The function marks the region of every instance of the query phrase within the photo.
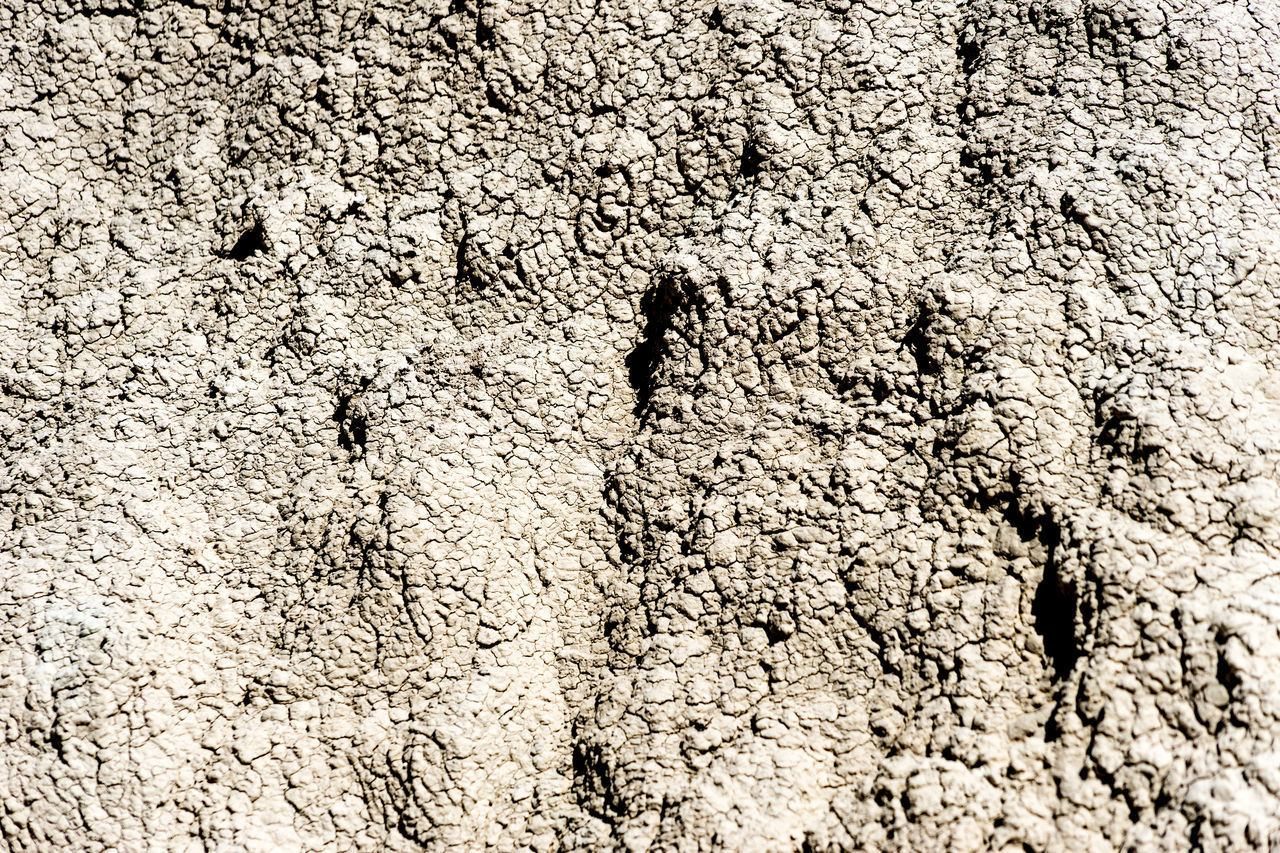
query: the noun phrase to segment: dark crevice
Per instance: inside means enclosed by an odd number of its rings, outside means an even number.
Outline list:
[[[926,331],[932,316],[928,311],[922,310],[916,321],[907,332],[903,339],[903,343],[912,355],[916,363],[918,376],[933,376],[938,374],[941,365],[930,353]]]
[[[1059,571],[1058,553],[1060,534],[1056,527],[1048,524],[1041,529],[1041,537],[1048,550],[1042,578],[1032,604],[1032,614],[1036,631],[1041,635],[1045,651],[1054,671],[1055,679],[1061,681],[1069,676],[1081,654],[1075,633],[1075,619],[1078,607],[1078,592],[1073,583],[1062,577]]]
[[[616,785],[615,776],[602,746],[585,742],[575,724],[573,741],[572,766],[574,778],[575,799],[579,805],[596,817],[610,823],[616,822],[617,818],[626,813],[626,803]]]
[[[1060,535],[1047,519],[1020,510],[1012,495],[1009,495],[1009,504],[1004,514],[1005,521],[1015,529],[1021,539],[1025,542],[1037,539],[1048,548],[1056,545]]]
[[[364,451],[367,440],[367,420],[364,415],[353,410],[353,395],[347,394],[339,397],[338,404],[333,417],[339,428],[338,441],[342,448],[353,453],[360,453]]]
[[[1228,637],[1220,632],[1216,638],[1219,649],[1216,672],[1215,674],[1218,681],[1227,691],[1229,697],[1234,696],[1241,683],[1240,677],[1236,670],[1225,658],[1225,648]]]
[[[51,729],[49,733],[49,741],[50,745],[56,752],[60,760],[65,762],[64,743],[61,733],[57,730],[56,719],[55,724]]]
[[[981,51],[979,43],[967,34],[959,42],[956,49],[957,57],[961,60],[962,71],[965,76],[971,76],[975,71]]]
[[[486,87],[486,102],[488,106],[502,113],[510,113],[509,106],[505,100],[492,84]]]
[[[267,249],[266,237],[265,232],[260,222],[255,222],[252,227],[244,232],[225,256],[233,260],[244,261],[254,255],[265,253]]]
[[[455,280],[459,288],[479,291],[484,289],[484,282],[472,265],[470,255],[470,236],[465,234],[459,241],[455,255]]]
[[[644,338],[626,358],[629,381],[636,394],[635,414],[638,418],[648,407],[654,390],[655,373],[667,350],[666,336],[671,327],[674,314],[680,308],[683,301],[681,291],[675,282],[669,279],[662,279],[641,298],[641,311],[645,319]]]
[[[744,144],[740,167],[740,174],[750,180],[760,174],[763,169],[765,159],[755,141],[749,140]]]

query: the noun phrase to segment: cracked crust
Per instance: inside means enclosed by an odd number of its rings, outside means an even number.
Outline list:
[[[1184,0],[567,2],[48,2],[0,7],[0,268],[0,601],[0,838],[7,850],[597,851],[1254,850],[1280,845],[1278,526],[1280,522],[1280,163],[1280,15],[1269,2]]]

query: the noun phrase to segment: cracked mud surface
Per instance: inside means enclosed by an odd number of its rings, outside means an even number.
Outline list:
[[[6,0],[0,10],[0,436],[0,841],[6,850],[606,851],[1255,850],[1280,844],[1280,7],[1264,1],[664,0],[207,2]]]

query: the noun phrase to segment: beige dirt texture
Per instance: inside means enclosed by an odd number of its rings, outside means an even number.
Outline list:
[[[0,850],[635,853],[866,853],[1280,850],[1280,1],[1250,0],[0,0]]]

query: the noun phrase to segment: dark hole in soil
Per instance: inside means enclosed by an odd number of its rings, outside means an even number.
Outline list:
[[[242,234],[226,256],[237,261],[243,261],[254,255],[263,253],[267,251],[266,236],[261,223],[255,222],[253,226]]]
[[[626,358],[629,381],[636,394],[635,414],[639,417],[647,408],[654,392],[654,374],[667,350],[666,335],[671,326],[672,319],[681,302],[680,290],[675,282],[665,279],[660,281],[641,298],[641,310],[645,318],[644,338]]]
[[[1035,629],[1041,635],[1046,654],[1053,667],[1055,678],[1060,681],[1069,675],[1081,654],[1075,636],[1075,618],[1077,610],[1077,590],[1059,575],[1056,554],[1058,542],[1056,530],[1041,531],[1047,538],[1048,552],[1043,577],[1038,587],[1032,607]]]
[[[765,160],[757,145],[754,141],[749,141],[744,145],[739,172],[748,179],[753,178],[759,174],[762,170]]]

